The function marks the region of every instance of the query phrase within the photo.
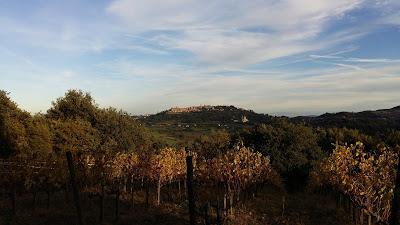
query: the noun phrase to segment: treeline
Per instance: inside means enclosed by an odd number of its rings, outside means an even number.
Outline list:
[[[202,135],[194,141],[192,146],[198,154],[207,157],[212,157],[226,151],[239,142],[258,151],[264,155],[269,155],[273,166],[284,178],[289,189],[303,187],[307,184],[310,170],[322,160],[328,157],[335,148],[336,144],[343,145],[355,143],[359,141],[363,143],[365,151],[372,153],[377,152],[382,146],[395,147],[400,144],[400,131],[396,130],[390,131],[388,135],[383,137],[364,134],[358,130],[345,128],[334,128],[312,127],[302,123],[292,123],[288,118],[280,117],[276,117],[266,124],[259,124],[250,128],[246,128],[233,134],[223,130],[216,130],[211,132],[207,135]]]
[[[314,117],[301,116],[290,119],[295,122],[305,122],[314,126],[327,127],[344,127],[358,130],[364,133],[371,135],[383,137],[385,136],[393,130],[400,130],[400,106],[399,106],[388,109],[384,109],[372,111],[354,112],[324,113],[326,114]]]
[[[0,91],[0,157],[5,158],[16,155],[48,153],[62,154],[66,151],[81,152],[97,152],[101,153],[114,152],[145,151],[151,149],[151,137],[147,129],[125,112],[114,108],[100,108],[89,94],[78,90],[70,90],[64,96],[59,98],[52,103],[52,107],[44,114],[41,113],[33,115],[19,108],[16,103],[11,100],[8,93],[4,91]]]
[[[63,156],[65,151],[69,151],[96,154],[105,154],[123,152],[130,152],[141,153],[150,151],[155,152],[169,145],[158,139],[155,139],[149,130],[137,120],[126,112],[112,108],[100,108],[89,94],[78,90],[70,90],[63,96],[54,101],[51,108],[45,113],[32,115],[18,107],[16,103],[11,100],[7,92],[0,90],[0,157],[6,158],[14,155],[50,153]],[[252,126],[246,126],[233,131],[215,130],[203,135],[200,135],[182,146],[172,146],[178,149],[185,147],[194,152],[202,159],[213,159],[233,148],[239,144],[253,149],[270,158],[272,166],[281,174],[289,186],[299,187],[306,184],[310,170],[316,163],[330,155],[336,143],[342,145],[354,143],[360,141],[364,143],[366,152],[377,152],[377,146],[383,144],[392,147],[400,144],[400,131],[394,129],[383,136],[365,134],[355,129],[339,128],[312,127],[302,123],[294,123],[284,117],[271,117],[269,121]]]

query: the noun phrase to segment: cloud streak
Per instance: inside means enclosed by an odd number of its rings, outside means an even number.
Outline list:
[[[278,0],[238,1],[234,0],[208,1],[182,0],[148,1],[130,0],[98,1],[89,4],[81,1],[71,1],[60,3],[44,2],[40,4],[27,0],[25,12],[19,11],[20,7],[0,9],[0,39],[6,48],[0,48],[2,88],[22,93],[31,88],[38,98],[54,99],[70,88],[81,88],[92,92],[103,105],[115,105],[135,113],[155,112],[176,105],[211,104],[233,104],[263,112],[317,112],[343,110],[354,110],[395,105],[398,95],[400,54],[396,51],[400,46],[387,46],[399,36],[395,31],[400,24],[399,15],[400,3],[396,0]],[[36,109],[48,104],[36,103],[30,98],[19,97],[24,104]],[[379,44],[382,48],[370,48]]]

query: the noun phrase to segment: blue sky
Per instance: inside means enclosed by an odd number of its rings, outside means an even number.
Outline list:
[[[368,109],[389,108],[400,104],[400,0],[256,0],[252,1],[220,0],[216,1],[172,0],[145,0],[50,1],[36,0],[12,1],[0,0],[0,88],[10,92],[13,99],[23,108],[31,112],[45,112],[56,98],[61,96],[69,89],[80,89],[90,92],[100,106],[114,106],[135,114],[154,113],[173,106],[209,105],[234,105],[264,113],[292,115],[315,114],[340,111],[358,111]]]

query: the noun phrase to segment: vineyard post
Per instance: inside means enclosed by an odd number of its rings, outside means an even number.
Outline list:
[[[222,225],[220,212],[219,197],[217,197],[217,201],[216,214],[216,218],[217,216],[216,221],[217,219],[216,224],[218,225]]]
[[[14,189],[10,195],[11,196],[12,210],[12,212],[11,210],[13,216],[16,215],[16,190]]]
[[[193,157],[189,155],[189,156],[186,157],[187,169],[187,192],[189,203],[189,209],[190,221],[190,225],[194,225],[195,223],[195,202],[193,188]]]
[[[150,192],[149,194],[150,190],[150,184],[148,180],[146,182],[146,193],[145,195],[146,207],[149,207],[149,196]]]
[[[364,212],[362,208],[360,211],[360,221],[361,225],[364,225]]]
[[[204,207],[204,219],[205,225],[210,225],[209,214],[209,204],[210,206],[209,202],[207,202]]]
[[[351,201],[349,199],[349,203],[350,215],[351,219],[354,223],[354,207]]]
[[[229,212],[232,216],[233,214],[233,202],[234,198],[233,193],[235,192],[231,192],[229,195]]]
[[[134,208],[134,179],[132,174],[131,179],[130,187],[131,199],[131,208]]]
[[[181,181],[182,180],[178,179],[178,190],[179,200],[180,202],[182,198],[181,197]]]
[[[396,178],[395,183],[393,200],[392,201],[391,212],[390,221],[390,225],[399,225],[400,217],[400,212],[399,208],[400,204],[400,159],[397,165]]]
[[[46,205],[47,211],[50,207],[50,192],[48,189],[46,192],[47,198]]]
[[[116,190],[115,206],[115,221],[118,221],[119,219],[119,205],[120,193],[120,189],[119,185],[120,186],[118,182],[117,192]]]
[[[67,184],[64,190],[65,197],[65,201],[68,205],[69,203],[69,195],[68,190],[68,186]]]
[[[76,207],[78,218],[78,223],[79,225],[83,225],[83,218],[82,211],[80,203],[79,192],[76,182],[76,177],[73,159],[72,156],[72,154],[69,150],[66,154],[70,176],[70,180],[73,190],[74,200]]]
[[[102,184],[101,191],[100,200],[99,198],[100,208],[100,218],[99,218],[101,223],[103,222],[104,216],[104,199],[105,195],[104,184]]]
[[[225,192],[223,202],[224,213],[226,216],[227,208],[227,196]]]
[[[158,180],[157,193],[157,206],[158,206],[160,205],[161,199],[160,200],[161,196],[161,175]]]
[[[36,206],[37,193],[36,190],[33,192],[33,196],[32,205],[33,210],[35,210]]]

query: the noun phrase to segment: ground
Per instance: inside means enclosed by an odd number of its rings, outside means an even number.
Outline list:
[[[267,187],[263,188],[259,194],[254,198],[240,203],[235,209],[233,214],[225,218],[224,224],[235,225],[258,225],[276,224],[299,225],[345,225],[350,224],[349,215],[342,209],[337,209],[335,201],[331,196],[305,192],[288,193],[273,187]],[[68,225],[77,224],[76,214],[72,199],[67,203],[64,193],[54,194],[51,198],[50,208],[47,210],[46,200],[46,196],[43,192],[38,198],[35,211],[32,208],[32,195],[19,196],[17,200],[17,215],[13,218],[7,213],[10,205],[9,199],[2,197],[0,204],[0,225]],[[109,225],[113,224],[122,225],[148,225],[153,224],[173,225],[188,224],[187,208],[185,202],[173,201],[163,201],[160,207],[155,206],[154,195],[152,195],[152,202],[150,207],[146,207],[144,203],[144,193],[140,191],[135,194],[135,199],[136,203],[133,208],[125,201],[121,200],[120,211],[120,217],[117,222],[114,215],[115,209],[115,198],[111,194],[106,200],[104,225]],[[98,198],[83,197],[82,202],[86,225],[99,224],[99,217]],[[285,196],[285,210],[282,215],[282,197]],[[204,224],[202,217],[200,215],[198,224]],[[152,189],[152,194],[155,193]]]

